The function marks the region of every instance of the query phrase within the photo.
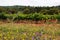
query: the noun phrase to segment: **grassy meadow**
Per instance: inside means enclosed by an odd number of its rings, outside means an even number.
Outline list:
[[[60,24],[27,24],[19,23],[21,24],[13,23],[3,23],[1,24],[0,25],[0,40],[60,40]]]

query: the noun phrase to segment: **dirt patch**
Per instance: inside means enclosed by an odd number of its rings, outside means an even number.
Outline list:
[[[14,21],[14,23],[26,23],[37,24],[43,24],[47,22],[56,23],[59,21],[56,19],[52,19],[54,20],[40,20],[36,21],[30,20],[24,20]]]
[[[51,26],[51,25],[55,26],[56,25],[58,21],[56,20],[41,20],[37,21],[27,20],[22,20],[11,22],[9,22],[5,20],[1,21],[0,20],[0,25],[3,24],[9,23],[18,24],[24,24],[22,25],[27,24],[29,24],[35,26],[47,26],[45,25]],[[49,24],[50,23],[52,24]]]

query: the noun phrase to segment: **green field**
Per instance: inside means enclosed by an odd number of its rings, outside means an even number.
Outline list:
[[[22,24],[10,23],[3,23],[1,24],[0,25],[0,40],[60,40],[60,24],[39,24],[39,27],[38,24],[24,24],[20,23]]]

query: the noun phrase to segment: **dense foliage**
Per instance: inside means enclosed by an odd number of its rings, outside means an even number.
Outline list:
[[[60,17],[60,6],[50,7],[36,7],[24,6],[0,6],[0,19],[10,20],[14,21],[12,20],[37,20],[35,21],[39,20],[43,20],[44,18],[44,20],[53,19],[58,19],[59,21]]]

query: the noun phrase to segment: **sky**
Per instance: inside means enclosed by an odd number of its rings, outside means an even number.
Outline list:
[[[0,0],[0,6],[7,6],[18,5],[31,6],[53,6],[60,5],[60,0]]]

